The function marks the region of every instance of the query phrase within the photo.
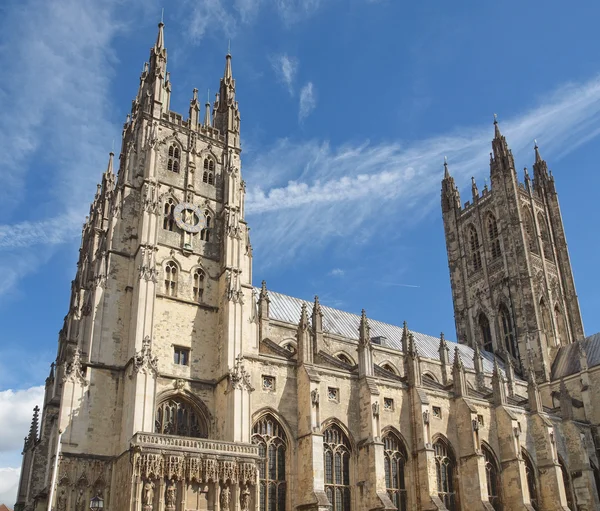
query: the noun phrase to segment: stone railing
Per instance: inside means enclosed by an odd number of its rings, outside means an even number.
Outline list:
[[[186,437],[181,437],[168,435],[149,433],[136,433],[133,437],[131,442],[133,446],[161,449],[167,451],[180,451],[188,453],[222,455],[226,455],[240,457],[247,456],[254,457],[258,457],[258,448],[256,445]]]

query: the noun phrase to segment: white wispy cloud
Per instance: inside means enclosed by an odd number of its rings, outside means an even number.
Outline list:
[[[345,271],[343,269],[339,268],[333,268],[328,274],[328,276],[336,277],[340,277],[345,275]]]
[[[295,80],[298,68],[298,64],[297,59],[284,53],[279,55],[273,56],[271,59],[271,64],[278,80],[286,86],[291,96],[294,96],[294,88]]]
[[[258,6],[258,2],[253,0],[236,0],[236,6],[238,11],[237,14],[230,2],[226,2],[219,0],[205,0],[185,2],[186,6],[184,10],[188,28],[187,33],[192,40],[198,41],[203,38],[208,31],[217,31],[224,34],[229,37],[234,36],[238,27],[240,21],[252,19],[254,11]]]
[[[302,121],[313,111],[316,106],[316,93],[312,82],[308,82],[301,90],[300,94],[299,107],[299,120]]]
[[[247,210],[253,230],[253,242],[258,253],[268,246],[271,264],[275,253],[282,260],[290,260],[301,246],[307,252],[306,239],[310,239],[310,250],[319,251],[323,244],[353,235],[350,239],[364,243],[380,228],[388,228],[391,222],[397,230],[439,208],[439,191],[444,155],[448,156],[452,173],[460,186],[468,187],[468,176],[488,176],[490,143],[493,133],[491,122],[475,127],[458,129],[451,133],[407,144],[398,142],[347,144],[332,148],[327,142],[315,140],[297,142],[287,139],[280,140],[268,151],[264,151],[245,166],[248,182]],[[530,164],[533,158],[532,143],[536,137],[544,155],[557,159],[600,133],[600,78],[596,77],[583,84],[568,84],[542,100],[538,107],[511,119],[502,120],[501,125],[519,165]],[[556,177],[559,182],[562,175],[557,171]]]

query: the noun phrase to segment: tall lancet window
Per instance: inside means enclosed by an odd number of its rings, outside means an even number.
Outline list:
[[[501,511],[502,509],[501,500],[499,494],[500,489],[498,465],[496,461],[495,457],[491,451],[487,446],[483,445],[482,449],[485,461],[486,476],[486,480],[488,500],[494,509],[496,511]]]
[[[519,353],[515,334],[513,324],[510,313],[505,305],[501,303],[499,310],[500,325],[501,327],[505,349],[513,358],[518,359]]]
[[[482,312],[479,316],[479,320],[478,321],[482,344],[484,350],[489,352],[493,352],[493,346],[491,330],[489,321],[486,315]]]
[[[167,170],[178,173],[180,169],[180,150],[178,146],[172,143],[169,148],[168,153]]]
[[[443,440],[439,439],[434,444],[438,496],[449,511],[456,511],[456,507],[455,474],[455,462],[451,452],[446,444]]]
[[[488,235],[490,244],[491,250],[492,259],[496,259],[501,256],[500,238],[496,219],[493,214],[490,213],[487,218]]]
[[[387,492],[395,507],[399,511],[408,511],[407,500],[407,490],[405,480],[406,452],[402,443],[398,436],[389,431],[383,438],[384,447],[385,479]]]
[[[538,246],[534,226],[533,217],[530,209],[526,207],[523,213],[523,218],[526,240],[529,250],[535,254],[539,254]]]
[[[203,166],[204,170],[203,175],[203,182],[212,185],[214,184],[215,166],[214,161],[210,158],[205,158]]]
[[[194,301],[198,302],[202,302],[203,298],[204,289],[206,274],[202,269],[196,269],[193,275],[193,297]]]
[[[535,511],[539,511],[539,503],[537,485],[537,474],[535,468],[531,459],[529,455],[523,449],[522,453],[525,464],[526,477],[527,487],[529,497],[531,505]]]
[[[205,210],[205,227],[201,230],[200,237],[201,235],[201,240],[208,242],[209,242],[211,237],[212,219],[211,214],[209,210]]]
[[[543,297],[540,301],[539,307],[540,313],[542,330],[545,334],[547,344],[550,345],[550,343],[553,338],[553,332],[552,334],[553,327],[550,312],[546,303]]]
[[[175,201],[170,197],[165,203],[164,207],[163,216],[163,229],[170,231],[174,231],[175,229],[174,211],[175,205]]]
[[[568,338],[566,325],[565,318],[562,313],[558,304],[558,302],[555,306],[554,311],[556,327],[558,332],[559,338],[559,343],[564,345],[568,343]]]
[[[260,459],[259,464],[259,511],[285,511],[286,507],[286,456],[287,446],[286,437],[282,427],[276,419],[270,415],[266,415],[257,421],[253,427],[252,442],[258,445]]]
[[[351,511],[350,466],[350,444],[348,439],[339,426],[333,424],[326,429],[324,433],[324,451],[325,473],[325,491],[330,503],[330,509],[333,511]]]
[[[178,269],[176,263],[169,261],[165,266],[165,294],[173,297],[177,295],[177,289]]]
[[[477,232],[474,226],[471,225],[468,230],[469,234],[469,239],[471,254],[471,260],[472,266],[474,271],[479,271],[482,267],[480,244]]]
[[[538,221],[540,233],[542,240],[543,251],[545,259],[552,261],[554,260],[551,240],[549,232],[548,225],[544,216],[540,213],[538,216]]]

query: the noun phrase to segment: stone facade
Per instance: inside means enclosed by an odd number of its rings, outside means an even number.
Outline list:
[[[460,345],[381,322],[322,306],[317,298],[311,303],[252,286],[252,249],[244,213],[245,186],[241,177],[240,118],[229,54],[214,105],[207,104],[202,122],[196,89],[186,119],[169,109],[170,85],[162,22],[124,128],[118,173],[114,174],[112,153],[85,225],[69,311],[59,336],[57,359],[48,377],[41,421],[37,409],[25,444],[17,510],[83,511],[95,497],[110,511],[387,510],[599,510],[598,414],[591,388],[600,373],[582,354],[580,370],[553,381],[550,369],[553,358],[584,337],[553,181],[538,153],[533,184],[519,185],[505,140],[497,129],[492,162],[492,188],[464,209],[447,168],[441,193]],[[474,271],[468,243],[471,223],[482,242]],[[483,339],[475,325],[481,312],[487,314],[490,334]],[[511,328],[505,336],[498,311],[501,304],[511,315]],[[545,320],[539,306],[541,300],[562,315]],[[531,231],[522,226],[527,206],[536,212]],[[488,230],[484,217],[491,212],[496,218],[496,228]],[[551,223],[550,238],[539,224],[546,217]],[[541,257],[549,239],[551,257]]]

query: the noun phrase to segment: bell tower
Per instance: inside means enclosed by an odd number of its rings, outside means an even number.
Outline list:
[[[535,144],[534,179],[530,178],[527,167],[524,171],[524,182],[519,182],[512,154],[495,118],[490,165],[491,189],[486,184],[480,193],[474,178],[471,184],[471,200],[462,205],[459,192],[446,163],[442,183],[441,200],[458,342],[496,353],[522,371],[533,365],[538,379],[548,380],[553,360],[559,347],[583,338],[584,332],[554,179]]]

